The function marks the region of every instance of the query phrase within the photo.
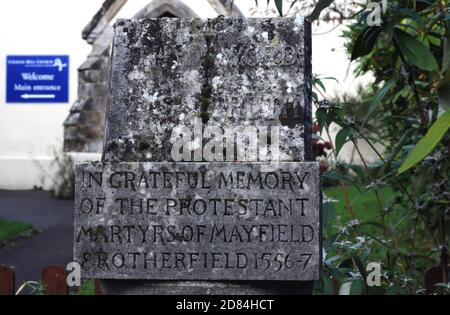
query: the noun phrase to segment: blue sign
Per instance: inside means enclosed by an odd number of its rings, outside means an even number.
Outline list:
[[[69,66],[69,56],[7,56],[7,84],[6,103],[68,103]]]

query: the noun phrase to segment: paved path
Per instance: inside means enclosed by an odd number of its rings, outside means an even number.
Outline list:
[[[65,265],[72,260],[73,228],[73,201],[69,200],[58,200],[51,197],[50,193],[41,191],[4,191],[0,190],[0,219],[9,220],[13,220],[30,223],[41,232],[35,235],[30,238],[18,241],[14,246],[0,249],[0,264],[15,267],[16,277],[16,288],[21,285],[24,281],[38,281],[41,277],[41,272],[44,267],[53,264]]]

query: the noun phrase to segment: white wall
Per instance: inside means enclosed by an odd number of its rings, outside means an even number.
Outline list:
[[[50,149],[54,148],[60,150],[62,145],[63,131],[63,124],[72,103],[76,100],[77,80],[77,68],[83,61],[91,49],[81,38],[81,31],[101,5],[104,0],[1,0],[0,5],[0,189],[29,189],[35,186],[41,186],[42,167],[47,170],[51,159]],[[70,102],[66,104],[6,104],[6,55],[70,55],[70,88],[69,92]]]
[[[43,186],[47,189],[51,186],[49,181],[42,183],[42,176],[50,171],[50,163],[52,159],[51,150],[61,151],[63,136],[63,124],[71,106],[77,97],[77,68],[86,58],[92,48],[81,37],[81,31],[101,6],[104,0],[0,0],[0,189],[31,189],[35,186]],[[70,55],[70,77],[69,104],[6,104],[6,55]],[[352,77],[344,81],[348,63],[343,52],[342,42],[339,38],[339,29],[326,35],[313,37],[313,71],[328,76],[335,76],[341,81],[341,85],[334,85],[331,89],[350,90],[354,85]],[[207,0],[182,0],[187,3],[202,17],[216,16],[214,10],[208,5]],[[132,16],[151,0],[129,0],[118,16],[127,18]],[[250,9],[254,4],[254,0],[236,0],[235,2],[241,9],[244,14],[248,14]],[[329,29],[326,25],[322,25],[317,32]],[[81,158],[99,158],[96,155]]]

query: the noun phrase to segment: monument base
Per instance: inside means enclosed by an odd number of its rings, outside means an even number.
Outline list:
[[[165,281],[143,280],[100,280],[102,292],[106,295],[311,295],[314,281],[212,281]]]

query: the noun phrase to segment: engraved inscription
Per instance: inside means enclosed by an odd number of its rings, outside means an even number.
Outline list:
[[[256,280],[280,279],[289,280],[309,280],[317,278],[320,261],[319,253],[315,250],[319,244],[319,172],[317,163],[281,163],[276,171],[262,171],[261,163],[149,163],[87,164],[77,166],[77,192],[75,206],[75,259],[80,263],[85,276],[104,278],[191,279],[229,279],[243,277]]]

